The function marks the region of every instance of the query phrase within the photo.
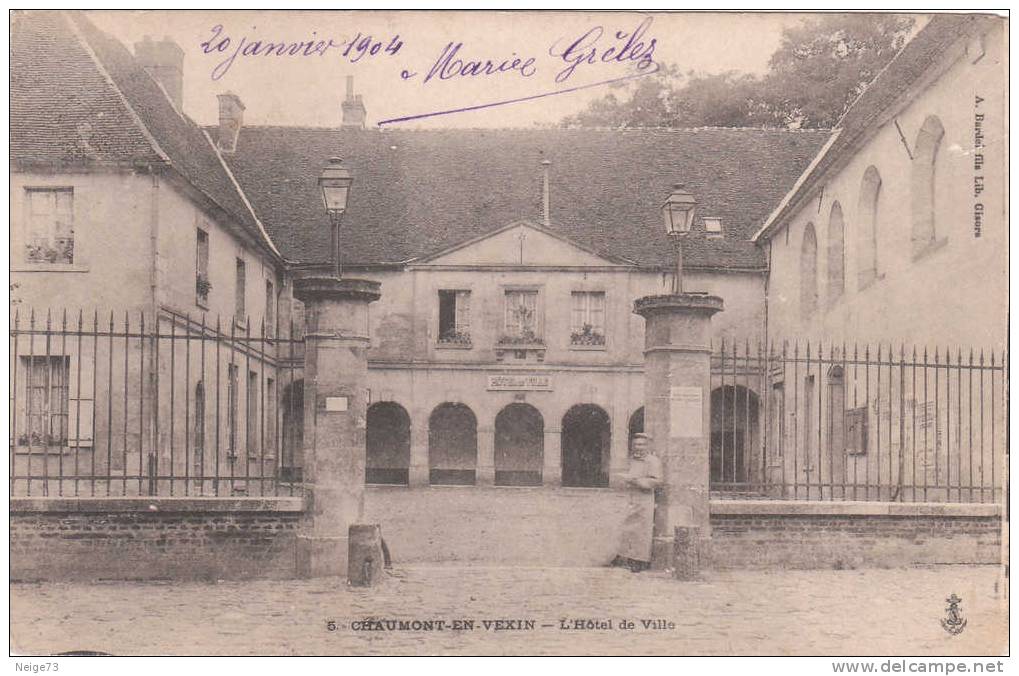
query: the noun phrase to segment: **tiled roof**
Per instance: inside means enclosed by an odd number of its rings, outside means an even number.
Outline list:
[[[705,239],[699,217],[685,249],[685,262],[692,267],[764,269],[766,262],[762,251],[748,240],[829,137],[829,132],[714,128],[674,130],[658,129],[367,130],[278,127],[243,127],[235,154],[225,156],[259,217],[286,258],[305,263],[326,262],[329,254],[329,222],[315,181],[330,156],[340,156],[356,177],[341,228],[342,258],[345,265],[395,263],[424,257],[524,218],[541,223],[541,160],[550,159],[551,228],[588,249],[645,266],[672,266],[674,255],[662,228],[659,208],[675,182],[683,182],[698,200],[698,215],[723,219],[724,239]]]
[[[955,43],[989,27],[996,18],[984,15],[967,14],[940,14],[934,16],[899,52],[857,99],[836,126],[838,134],[830,146],[799,181],[797,188],[784,198],[782,207],[768,219],[758,236],[764,236],[781,225],[784,217],[792,213],[801,199],[807,197],[824,174],[842,160],[870,134],[876,133],[878,120],[887,109],[893,105],[939,61],[947,49]]]
[[[42,165],[69,168],[108,163],[128,165],[168,164],[189,183],[271,248],[209,139],[198,125],[176,110],[164,92],[120,42],[99,30],[80,13],[36,11],[15,14],[11,38],[11,162],[14,167],[28,168]]]

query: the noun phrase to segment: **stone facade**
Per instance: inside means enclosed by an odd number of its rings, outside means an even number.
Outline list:
[[[1005,74],[1006,46],[1002,21],[989,21],[987,31],[949,46],[913,85],[905,91],[869,126],[864,140],[841,155],[810,190],[793,191],[800,204],[773,223],[761,241],[769,250],[768,326],[771,340],[794,339],[905,343],[908,347],[960,346],[1001,350],[1006,344],[1008,222],[1007,217],[1007,111]],[[914,238],[924,226],[922,210],[931,211],[933,240],[916,244]],[[816,299],[804,309],[804,293]],[[843,255],[830,255],[834,248],[843,247]]]
[[[471,244],[393,272],[358,270],[349,273],[381,282],[382,298],[370,308],[372,345],[369,355],[369,383],[372,405],[397,411],[393,419],[406,428],[399,440],[385,440],[379,469],[404,470],[411,485],[428,485],[431,470],[474,470],[476,483],[491,484],[500,468],[497,417],[512,404],[532,407],[541,416],[540,454],[506,470],[541,472],[539,483],[556,486],[563,482],[563,441],[569,435],[567,415],[581,406],[607,424],[607,445],[602,451],[600,471],[607,479],[626,470],[630,418],[644,405],[643,354],[644,320],[631,312],[635,298],[669,292],[671,276],[603,259],[532,224],[518,224]],[[687,288],[733,299],[713,323],[714,337],[755,341],[763,338],[763,275],[695,269],[687,277]],[[444,468],[429,460],[429,439],[437,440],[430,421],[443,404],[469,408],[476,428],[476,458],[461,458]],[[504,344],[507,328],[506,293],[516,290],[534,291],[538,345]],[[575,320],[571,315],[574,292],[604,294],[603,339],[597,344],[574,344]],[[440,337],[440,296],[443,291],[469,291],[469,336],[455,343]]]

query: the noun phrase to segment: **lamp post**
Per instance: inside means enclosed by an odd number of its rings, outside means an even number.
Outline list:
[[[673,294],[683,293],[683,238],[690,232],[695,214],[696,201],[692,194],[686,191],[683,184],[678,183],[673,186],[673,191],[661,206],[666,233],[672,242],[676,252],[676,273],[673,285]]]
[[[347,207],[350,188],[353,181],[353,176],[342,164],[341,157],[332,157],[323,169],[318,179],[318,184],[321,191],[325,208],[329,216],[332,229],[331,240],[331,246],[335,275],[337,279],[342,277],[340,260],[339,243],[339,228],[341,219]]]

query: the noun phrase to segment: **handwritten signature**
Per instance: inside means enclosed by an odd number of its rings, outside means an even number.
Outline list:
[[[659,65],[653,60],[658,39],[649,35],[654,17],[645,17],[634,29],[610,30],[600,25],[590,27],[577,37],[559,38],[546,50],[553,62],[554,84],[563,85],[579,70],[600,64],[635,64],[634,72],[593,83],[558,89],[533,95],[462,108],[431,112],[379,121],[382,125],[503,105],[571,92],[650,75],[658,71]],[[405,41],[398,35],[380,38],[359,33],[354,38],[337,41],[330,38],[321,38],[313,31],[309,39],[295,42],[252,40],[243,35],[236,39],[223,34],[223,25],[211,28],[212,36],[200,44],[204,54],[224,55],[211,72],[212,80],[218,80],[225,76],[239,57],[313,57],[336,53],[342,59],[353,64],[365,59],[395,57],[400,54]],[[530,79],[539,74],[541,65],[537,56],[512,53],[506,58],[482,58],[469,55],[464,42],[449,41],[425,72],[403,68],[399,74],[402,81],[419,81],[423,85],[471,78],[513,76]]]

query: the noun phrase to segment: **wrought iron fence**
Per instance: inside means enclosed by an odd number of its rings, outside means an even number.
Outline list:
[[[301,446],[303,419],[303,340],[293,331],[260,325],[253,332],[250,320],[196,318],[164,311],[155,319],[144,314],[42,313],[18,308],[11,317],[10,386],[10,487],[12,496],[190,496],[297,495],[301,489],[294,459]]]
[[[938,348],[928,349],[786,343],[768,346],[722,342],[712,355],[711,398],[710,485],[721,496],[816,500],[979,502],[1000,501],[1007,448],[1007,353]]]

